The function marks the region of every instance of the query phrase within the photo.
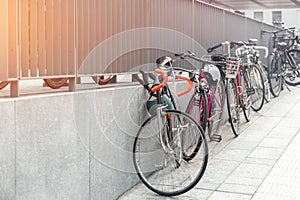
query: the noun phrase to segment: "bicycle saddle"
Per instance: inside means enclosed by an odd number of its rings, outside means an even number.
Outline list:
[[[214,61],[226,61],[226,56],[225,56],[221,54],[213,54],[215,55],[211,55],[211,60]]]
[[[248,41],[249,45],[257,45],[258,40],[255,38],[249,38]]]
[[[158,67],[159,68],[163,66],[170,66],[168,67],[172,66],[173,60],[172,58],[167,56],[162,56],[164,57],[161,57],[156,60],[156,63]]]
[[[285,49],[287,47],[287,43],[285,42],[281,42],[277,43],[277,46],[281,49]]]

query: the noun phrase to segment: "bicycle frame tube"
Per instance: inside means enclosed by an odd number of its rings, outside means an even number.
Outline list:
[[[199,110],[196,121],[199,122],[200,122],[201,118],[201,116],[200,118],[201,114],[200,112],[203,108],[202,107],[203,103],[203,99],[202,98],[200,102],[199,100],[199,105],[198,112]],[[193,96],[192,94],[192,96],[191,105],[194,105],[195,101],[195,97],[197,93],[196,89]],[[191,106],[190,106],[189,114],[193,114],[192,113],[193,106]]]
[[[239,99],[240,104],[242,99],[241,97],[242,93],[243,93],[243,89],[241,85],[241,74],[240,76],[241,71],[239,68],[238,71],[236,79],[236,89],[237,93],[236,94],[236,98]]]
[[[296,63],[293,58],[289,53],[289,51],[286,51],[285,53],[285,57],[287,61],[288,65],[289,63],[293,69],[296,69],[297,67]]]
[[[208,113],[210,113],[212,102],[212,100],[214,96],[213,91],[214,91],[214,87],[211,87],[209,95],[208,104]],[[210,118],[209,116],[208,121]]]
[[[216,102],[218,103],[218,105],[221,109],[222,110],[223,110],[223,105],[221,104],[222,100],[223,97],[220,98],[222,99],[218,99],[216,97],[214,92],[212,91],[214,91],[214,87],[213,86],[210,92],[208,103],[208,113],[210,113],[211,108],[213,100],[213,99],[217,99]],[[222,111],[220,111],[218,112],[217,113],[213,115],[208,117],[207,120],[208,121],[210,121],[216,117],[220,115],[221,115]]]

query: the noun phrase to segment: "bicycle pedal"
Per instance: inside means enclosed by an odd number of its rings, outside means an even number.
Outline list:
[[[217,142],[221,142],[222,140],[222,136],[217,134],[214,134],[211,136],[211,140]]]
[[[248,96],[251,95],[255,94],[255,89],[253,88],[248,88],[247,87],[246,92]]]

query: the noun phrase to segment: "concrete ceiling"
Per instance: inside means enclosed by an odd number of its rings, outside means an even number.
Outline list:
[[[293,8],[300,8],[300,0],[205,0],[206,2],[223,7],[224,7],[235,10],[240,10],[259,9],[274,9]]]

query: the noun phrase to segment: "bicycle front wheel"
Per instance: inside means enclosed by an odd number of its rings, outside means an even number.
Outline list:
[[[134,166],[141,181],[151,190],[159,195],[168,196],[173,196],[182,194],[190,190],[199,182],[205,171],[208,160],[208,145],[201,127],[191,116],[176,110],[168,110],[163,112],[161,119],[156,115],[152,116],[145,121],[139,130],[134,141],[133,154],[133,158]],[[193,159],[188,161],[184,158],[183,154],[194,154]],[[196,154],[195,149],[197,149]]]
[[[242,108],[239,103],[239,98],[235,81],[235,79],[227,79],[226,82],[227,103],[229,121],[233,132],[236,137],[240,134],[240,127],[241,119],[240,115],[242,111]]]
[[[266,65],[262,64],[259,65],[260,67],[263,79],[265,91],[264,92],[264,97],[266,102],[268,103],[270,101],[271,97],[270,86],[268,77],[268,73],[267,71],[268,67]]]
[[[262,109],[264,103],[264,99],[265,87],[263,79],[261,72],[257,66],[256,65],[252,65],[250,71],[249,70],[250,80],[250,87],[247,92],[248,93],[250,93],[251,108],[255,111],[257,112]]]
[[[251,72],[251,67],[246,67],[248,68],[243,68],[240,73],[240,84],[237,88],[237,89],[240,94],[238,95],[239,97],[239,104],[242,108],[246,122],[248,122],[250,121],[251,113],[251,96],[255,91],[255,90],[251,84],[251,80],[250,76]]]
[[[281,63],[281,58],[277,56],[273,57],[271,64],[268,69],[268,76],[270,85],[270,89],[271,93],[274,97],[278,97],[281,91],[282,87],[282,82],[281,69],[282,61]]]

